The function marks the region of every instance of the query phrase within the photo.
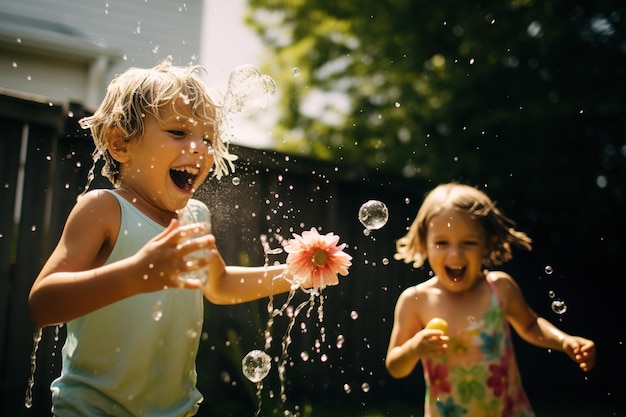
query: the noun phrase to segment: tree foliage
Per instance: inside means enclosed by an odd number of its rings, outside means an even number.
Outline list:
[[[295,0],[291,1],[249,0],[248,23],[259,33],[271,54],[264,69],[276,79],[281,93],[280,118],[276,131],[276,146],[283,151],[307,154],[323,159],[370,166],[378,170],[439,182],[455,179],[499,189],[515,190],[530,208],[539,209],[558,200],[581,207],[564,215],[563,222],[578,221],[590,208],[608,215],[616,206],[624,207],[626,105],[625,100],[626,11],[624,3],[616,0],[587,1],[583,0],[488,0],[476,2],[404,0],[368,1]]]

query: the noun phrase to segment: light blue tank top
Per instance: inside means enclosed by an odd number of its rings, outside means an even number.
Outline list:
[[[133,296],[97,310],[67,323],[67,337],[62,352],[63,363],[61,376],[51,383],[53,412],[58,417],[79,416],[114,416],[119,417],[142,416],[190,416],[195,414],[203,397],[195,386],[197,378],[195,361],[202,329],[203,311],[202,291],[169,289]],[[106,264],[125,258],[135,253],[148,241],[165,229],[114,192],[121,209],[121,223],[117,241]]]

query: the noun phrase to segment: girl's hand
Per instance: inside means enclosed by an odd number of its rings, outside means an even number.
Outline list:
[[[420,357],[439,357],[445,354],[448,346],[449,338],[442,330],[427,329],[425,328],[418,332],[414,337],[414,346],[413,351]]]
[[[594,342],[585,338],[577,336],[566,336],[563,338],[562,345],[563,351],[571,358],[578,363],[580,368],[585,372],[589,371],[594,367],[596,359],[596,351]]]

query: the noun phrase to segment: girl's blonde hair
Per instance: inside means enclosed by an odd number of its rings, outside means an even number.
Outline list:
[[[488,250],[488,254],[483,261],[485,266],[492,267],[505,263],[512,258],[511,244],[530,251],[532,247],[532,240],[528,235],[515,229],[515,223],[504,215],[496,206],[494,202],[483,192],[471,186],[457,183],[446,183],[438,186],[428,193],[406,235],[397,240],[395,259],[409,263],[418,268],[424,265],[427,258],[426,241],[428,226],[434,216],[444,209],[452,209],[470,214],[475,219],[479,222],[485,233]]]
[[[196,74],[200,71],[207,72],[204,67],[197,65],[182,67],[172,65],[172,56],[150,69],[131,68],[116,77],[109,83],[104,100],[92,116],[82,118],[79,122],[82,128],[90,129],[96,147],[93,154],[94,165],[101,157],[104,161],[101,174],[117,186],[119,182],[119,164],[108,151],[106,137],[116,130],[128,141],[142,138],[145,126],[145,116],[149,114],[160,120],[160,111],[168,105],[177,115],[194,118],[198,123],[204,123],[210,132],[214,158],[214,176],[220,178],[234,168],[233,162],[237,157],[229,153],[227,145],[222,141],[220,128],[221,120],[219,108],[212,100],[206,87]],[[181,102],[188,106],[190,114],[182,115],[178,106]]]

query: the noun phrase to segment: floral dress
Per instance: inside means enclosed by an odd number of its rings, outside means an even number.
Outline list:
[[[423,367],[426,384],[425,417],[531,417],[535,416],[522,386],[518,367],[515,358],[509,327],[505,320],[499,299],[491,281],[487,279],[492,291],[489,307],[482,318],[468,318],[468,327],[450,334],[449,349],[450,354],[437,358],[424,359]]]

